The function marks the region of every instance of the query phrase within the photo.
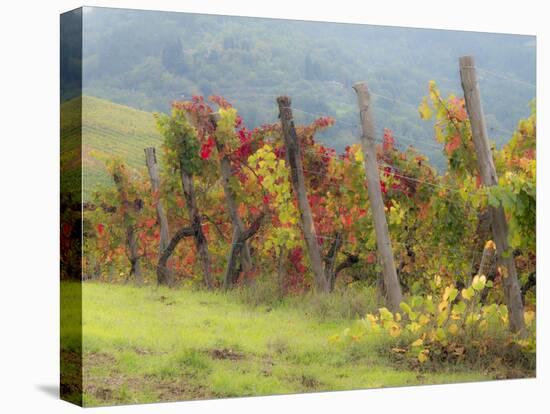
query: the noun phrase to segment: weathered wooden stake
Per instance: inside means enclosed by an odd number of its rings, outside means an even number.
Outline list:
[[[483,185],[487,187],[497,185],[498,181],[492,154],[490,148],[480,95],[479,87],[474,60],[472,56],[464,56],[459,59],[460,73],[467,111],[469,116],[478,165]],[[497,249],[497,261],[504,266],[503,285],[508,309],[510,328],[513,332],[524,332],[523,302],[513,255],[509,248],[508,241],[508,230],[504,210],[502,206],[497,207],[489,206],[491,225]]]
[[[402,300],[402,294],[400,284],[397,276],[388,228],[384,210],[384,205],[381,191],[378,166],[374,141],[375,137],[375,131],[371,105],[370,94],[366,83],[359,82],[352,87],[357,92],[362,128],[361,143],[364,155],[364,160],[366,172],[368,194],[372,212],[376,236],[378,256],[383,268],[383,283],[388,307],[393,311],[397,311]]]
[[[328,293],[330,290],[330,285],[325,276],[322,255],[317,239],[316,232],[310,206],[308,202],[299,143],[294,124],[290,98],[286,96],[281,96],[276,99],[279,107],[279,116],[281,120],[283,136],[285,142],[286,152],[286,158],[291,170],[291,179],[293,190],[297,198],[302,228],[307,247],[312,268],[314,274],[316,291]]]
[[[156,152],[154,147],[149,147],[144,149],[146,163],[150,177],[153,196],[157,198],[156,205],[157,218],[160,225],[159,258],[160,260],[170,241],[168,222],[161,200],[159,199],[160,181]],[[166,268],[157,273],[158,284],[169,285],[173,284],[173,274]]]

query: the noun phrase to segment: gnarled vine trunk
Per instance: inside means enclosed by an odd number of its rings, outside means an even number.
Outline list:
[[[224,146],[217,136],[215,139],[216,148],[221,157],[220,160],[220,170],[226,205],[231,221],[233,229],[232,244],[228,257],[228,262],[224,278],[224,284],[227,289],[235,283],[238,276],[234,274],[237,268],[232,266],[239,258],[243,270],[248,273],[252,268],[252,261],[249,246],[246,241],[238,248],[234,245],[245,231],[245,226],[238,212],[236,196],[230,184],[230,180],[232,176],[230,159],[224,150]],[[220,114],[215,113],[210,115],[210,120],[215,131]]]
[[[179,230],[170,241],[167,246],[162,252],[157,265],[157,279],[161,285],[161,280],[164,281],[171,279],[173,284],[173,278],[171,273],[167,267],[167,262],[170,257],[177,246],[182,239],[186,237],[194,236],[194,231],[191,227],[187,227]]]
[[[246,243],[246,241],[256,234],[261,226],[261,223],[265,214],[261,213],[251,225],[251,226],[242,233],[236,227],[234,230],[227,268],[223,286],[227,289],[231,287],[237,280],[239,272],[238,273],[237,267],[238,259],[243,257],[242,252]]]
[[[211,262],[208,247],[208,243],[203,231],[201,217],[197,205],[194,185],[192,175],[186,172],[185,168],[181,167],[181,180],[189,218],[191,225],[199,258],[203,272],[203,280],[205,285],[209,288],[213,288],[213,282],[211,272]]]
[[[161,201],[159,198],[160,184],[160,180],[157,161],[155,147],[149,147],[144,149],[147,166],[150,178],[153,195],[156,202],[156,206],[157,220],[160,226],[159,256],[158,269],[162,267],[162,271],[157,272],[157,281],[159,285],[173,285],[173,274],[167,267],[167,259],[161,265],[161,260],[170,240],[168,221]]]
[[[132,209],[137,213],[141,211],[143,206],[143,201],[140,199],[135,199],[132,203],[128,198],[127,191],[124,187],[121,176],[116,171],[113,175],[113,179],[115,183],[123,209],[123,222],[126,228],[126,245],[127,255],[130,262],[130,270],[126,281],[128,281],[131,276],[134,276],[137,285],[143,285],[143,276],[139,259],[137,237],[134,223],[128,211]]]

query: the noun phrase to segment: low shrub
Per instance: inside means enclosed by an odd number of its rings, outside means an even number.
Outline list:
[[[500,363],[519,364],[524,369],[533,369],[535,363],[536,331],[534,310],[524,312],[526,331],[524,335],[512,334],[508,329],[508,311],[504,304],[482,304],[481,299],[483,290],[492,288],[492,283],[483,276],[475,276],[470,286],[460,292],[453,286],[446,287],[437,295],[413,296],[400,304],[401,312],[393,313],[386,308],[381,308],[376,312],[370,313],[340,334],[336,334],[329,338],[329,342],[347,344],[359,342],[368,336],[379,335],[389,340],[384,343],[386,352],[413,360],[418,364],[464,361],[471,364],[480,364],[487,367]]]

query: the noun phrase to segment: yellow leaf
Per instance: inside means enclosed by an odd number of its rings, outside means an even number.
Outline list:
[[[393,321],[394,317],[394,315],[385,307],[381,307],[383,308],[379,308],[380,319],[386,321]]]
[[[401,331],[401,330],[398,324],[393,323],[389,328],[389,332],[392,337],[397,337],[400,335]]]
[[[531,325],[535,319],[536,314],[535,313],[535,312],[530,310],[524,312],[524,319],[527,326],[531,326]]]
[[[485,319],[483,320],[479,323],[479,329],[484,330],[486,330],[488,326],[488,321]]]
[[[462,289],[462,293],[461,291],[462,296],[465,300],[469,300],[473,297],[474,291],[473,293],[473,289],[469,288],[467,289]]]
[[[458,326],[454,323],[448,327],[449,334],[450,332],[452,335],[456,335],[458,331]]]
[[[525,347],[529,346],[529,341],[525,340],[518,340],[517,342],[518,346],[519,344],[520,346],[525,348]]]
[[[458,356],[459,356],[463,355],[465,350],[464,347],[459,347],[455,348],[453,353]]]
[[[508,277],[508,270],[505,266],[501,266],[498,268],[500,275],[501,273],[503,277],[506,278]]]
[[[429,321],[429,317],[424,314],[422,314],[419,318],[418,322],[422,325],[426,325]]]
[[[422,326],[415,322],[413,322],[409,324],[405,327],[411,332],[414,332],[418,331],[421,327]]]
[[[421,103],[418,108],[418,109],[421,119],[426,120],[430,119],[432,116],[433,112],[428,103],[427,97],[424,97]]]
[[[437,141],[437,142],[442,143],[446,140],[445,139],[441,128],[437,125],[434,126],[435,133],[435,137]]]
[[[492,240],[488,240],[485,245],[485,249],[489,249],[496,250],[496,246],[494,242]]]
[[[423,340],[420,338],[418,339],[411,344],[412,347],[418,347],[423,345]]]
[[[452,286],[449,286],[445,288],[445,289],[443,297],[443,301],[447,301],[447,300],[451,302],[455,299],[458,293],[458,290]]]
[[[426,362],[428,358],[425,352],[426,351],[421,351],[420,353],[419,351],[418,358],[417,356],[419,362],[422,363]]]
[[[484,275],[478,276],[480,275],[477,275],[473,278],[471,286],[474,290],[479,291],[483,290],[484,286],[485,288],[486,280],[486,276]]]

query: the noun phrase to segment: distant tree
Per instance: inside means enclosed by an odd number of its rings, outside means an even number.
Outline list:
[[[186,70],[186,65],[181,42],[180,38],[175,38],[177,39],[170,40],[166,43],[162,51],[161,58],[163,66],[171,73],[175,75],[181,75],[185,74]]]
[[[224,36],[223,43],[224,49],[229,50],[227,49],[232,49],[236,47],[236,43],[234,37],[232,36],[226,36],[225,38]]]
[[[305,57],[304,62],[304,74],[306,79],[312,79],[313,73],[313,69],[312,71],[313,64],[311,58],[309,54],[308,53]]]
[[[310,80],[318,80],[322,78],[322,71],[321,66],[318,61],[313,60],[309,54],[306,54],[304,62],[304,71],[305,79]]]

